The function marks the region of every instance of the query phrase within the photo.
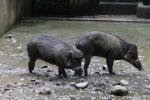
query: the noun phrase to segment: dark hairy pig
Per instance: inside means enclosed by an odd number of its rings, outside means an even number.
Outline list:
[[[64,75],[62,76],[67,77],[65,70],[66,69],[71,69],[75,71],[75,75],[76,74],[80,76],[82,73],[81,62],[83,58],[83,54],[78,50],[71,46],[65,42],[61,40],[56,39],[56,38],[45,35],[40,35],[32,38],[27,45],[27,49],[29,60],[28,67],[31,74],[33,70],[35,65],[35,61],[38,59],[41,59],[51,64],[57,65],[58,67],[58,72],[59,76]]]
[[[87,70],[92,56],[98,56],[106,58],[106,61],[109,72],[109,74],[116,74],[113,71],[113,64],[114,60],[124,60],[128,62],[138,69],[141,70],[143,69],[140,61],[138,57],[137,46],[131,43],[129,43],[118,37],[114,35],[102,32],[91,32],[86,34],[81,37],[80,38],[76,43],[76,48],[82,51],[85,61],[84,69],[85,75],[86,77],[88,74]]]

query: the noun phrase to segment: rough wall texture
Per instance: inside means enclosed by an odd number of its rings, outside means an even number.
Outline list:
[[[14,23],[22,17],[25,12],[24,9],[25,11],[24,7],[25,9],[25,5],[28,0],[0,0],[0,35],[2,35],[2,33],[7,31]]]

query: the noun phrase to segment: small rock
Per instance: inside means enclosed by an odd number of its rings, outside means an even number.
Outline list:
[[[5,38],[10,39],[15,36],[13,35],[15,34],[11,33],[7,35],[6,34]]]
[[[119,85],[114,85],[116,86],[112,86],[111,91],[112,94],[118,96],[124,96],[128,94],[128,89],[126,87]]]
[[[34,79],[29,80],[32,82],[33,82],[37,81]]]
[[[52,70],[47,69],[47,73],[52,72],[54,71]]]
[[[80,100],[92,100],[92,98],[90,97],[84,97]]]
[[[122,79],[120,82],[121,85],[129,85],[129,82],[126,80]]]
[[[48,68],[48,66],[42,66],[41,69]]]
[[[104,71],[107,71],[107,65],[103,65],[102,68]]]
[[[23,81],[26,79],[22,78],[19,80]]]
[[[34,84],[37,85],[42,83],[39,81],[35,81]]]
[[[39,91],[39,94],[46,95],[50,95],[52,93],[50,89],[43,89]]]
[[[43,81],[39,80],[35,80],[33,79],[31,80],[32,84],[36,85],[40,85],[43,84]]]
[[[16,43],[18,41],[14,38],[12,38],[12,43]]]
[[[70,85],[73,86],[77,83],[75,82],[71,82]]]
[[[150,85],[145,85],[145,88],[150,89]]]
[[[96,75],[99,75],[101,73],[99,72],[95,72]]]
[[[6,88],[4,90],[5,92],[10,90],[12,89]]]
[[[78,100],[76,98],[71,96],[70,99],[71,100]]]
[[[15,35],[12,33],[11,33],[7,35],[6,34],[5,38],[12,43],[16,43],[18,41],[15,39]]]
[[[21,46],[17,46],[18,51],[19,50],[22,50],[22,47]]]
[[[150,80],[150,74],[147,75],[147,80]]]
[[[75,83],[71,85],[78,89],[83,89],[87,87],[88,86],[88,82],[83,82],[79,83]]]

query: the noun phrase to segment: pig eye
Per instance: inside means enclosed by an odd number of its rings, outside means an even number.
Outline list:
[[[132,55],[130,58],[134,59],[135,57]]]
[[[132,59],[136,59],[138,58],[134,55],[131,55],[130,58]]]

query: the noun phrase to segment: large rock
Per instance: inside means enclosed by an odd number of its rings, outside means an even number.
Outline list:
[[[114,85],[113,87],[112,85],[111,92],[113,95],[121,96],[124,96],[128,94],[128,89],[126,87],[119,85]]]

